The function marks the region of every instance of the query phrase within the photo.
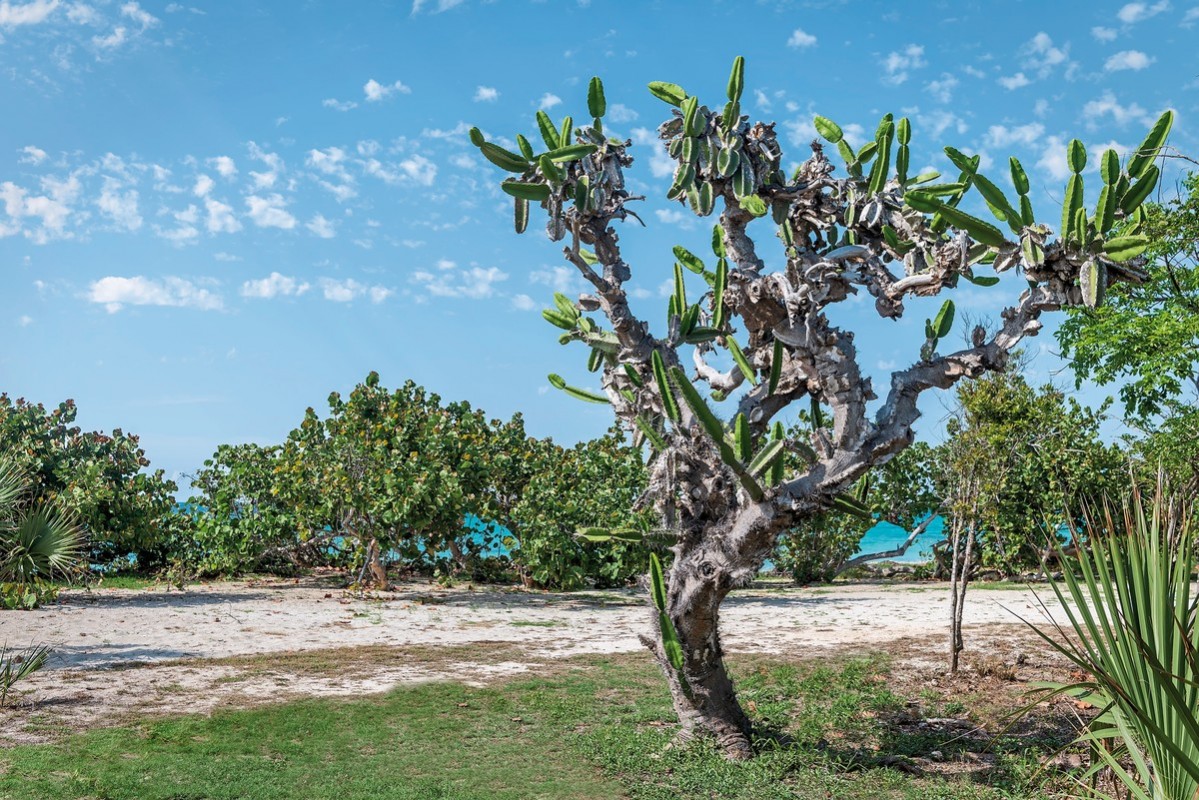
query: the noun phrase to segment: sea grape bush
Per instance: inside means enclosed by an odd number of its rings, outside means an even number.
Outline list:
[[[132,554],[141,568],[153,568],[163,563],[165,544],[176,536],[184,522],[172,513],[176,485],[159,470],[151,471],[138,437],[116,428],[110,433],[84,431],[75,424],[77,408],[70,399],[53,408],[0,394],[0,451],[29,482],[29,493],[43,502],[58,504],[75,518],[87,537],[92,563],[126,562]]]
[[[222,445],[191,480],[197,492],[189,502],[196,536],[175,555],[200,575],[233,574],[255,570],[286,571],[319,565],[356,566],[365,579],[386,584],[391,566],[426,574],[484,579],[516,578],[537,588],[567,589],[625,584],[641,570],[647,550],[637,542],[605,553],[586,547],[572,535],[583,522],[596,519],[617,527],[648,526],[648,513],[628,510],[647,482],[640,451],[616,433],[568,449],[527,435],[520,414],[507,421],[490,419],[466,403],[450,403],[410,381],[390,391],[373,372],[344,397],[334,392],[324,418],[310,408],[282,445]]]
[[[626,585],[643,572],[649,552],[639,534],[605,548],[592,547],[575,534],[582,529],[595,526],[641,532],[653,526],[652,510],[632,508],[646,487],[647,475],[639,449],[631,446],[618,428],[604,436],[569,448],[555,447],[529,481],[512,514],[513,564],[527,584],[543,589],[572,590],[591,587],[602,588]]]
[[[823,116],[814,121],[824,141],[811,142],[811,155],[789,176],[773,125],[741,115],[745,61],[734,61],[723,105],[706,106],[676,83],[652,82],[648,89],[670,109],[658,135],[676,168],[666,195],[702,218],[718,213],[709,260],[678,246],[674,251],[674,283],[663,325],[653,329],[630,308],[625,285],[633,276],[613,224],[637,217],[623,172],[632,164],[631,143],[607,136],[603,121],[607,103],[602,81],[592,78],[587,92],[588,125],[536,114],[538,145],[518,133],[514,153],[472,128],[469,137],[488,161],[511,175],[499,187],[513,198],[516,232],[528,229],[534,204],[545,213],[547,234],[591,288],[576,298],[557,295],[544,318],[561,330],[560,342],[583,344],[589,369],[598,374],[601,392],[570,385],[554,374],[550,383],[577,399],[610,404],[618,421],[651,449],[647,497],[674,541],[669,571],[651,556],[651,631],[644,639],[667,679],[684,736],[710,734],[732,758],[751,755],[750,721],[738,703],[723,658],[718,625],[720,605],[731,589],[751,579],[785,533],[837,504],[854,504],[846,493],[858,479],[912,444],[920,394],[1006,368],[1011,350],[1041,329],[1040,315],[1072,305],[1100,306],[1109,284],[1144,279],[1141,205],[1159,181],[1155,159],[1169,132],[1173,114],[1163,114],[1139,148],[1124,161],[1110,149],[1100,159],[1101,190],[1094,210],[1084,204],[1085,145],[1074,139],[1066,149],[1070,171],[1057,234],[1034,213],[1027,174],[1017,159],[1009,161],[1014,197],[980,172],[980,156],[945,147],[957,176],[911,174],[912,124],[886,113],[869,141],[851,146],[840,126]],[[833,324],[827,311],[863,291],[884,319],[902,318],[907,298],[935,296],[964,280],[988,287],[1015,268],[1028,283],[991,333],[977,325],[961,349],[948,346],[955,310],[949,299],[925,326],[925,340],[910,366],[893,372],[878,412],[867,411],[876,389],[860,367],[852,332]],[[827,414],[833,423],[801,436],[787,434],[778,415],[802,403]],[[760,233],[776,240],[786,266],[770,271],[758,251]],[[963,209],[967,197],[979,197],[1002,228]],[[799,455],[802,467],[788,471],[784,453]],[[840,170],[824,151],[830,145],[840,154]]]

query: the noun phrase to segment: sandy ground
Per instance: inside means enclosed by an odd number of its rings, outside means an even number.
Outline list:
[[[182,592],[113,590],[65,591],[58,603],[30,612],[0,612],[0,641],[19,647],[31,642],[49,644],[55,652],[47,668],[22,684],[18,701],[0,712],[0,744],[51,739],[55,734],[148,712],[197,711],[312,695],[359,695],[413,682],[449,679],[475,683],[540,668],[572,655],[639,651],[649,618],[639,594],[633,591],[552,594],[500,589],[441,589],[416,583],[360,600],[311,581],[198,584]],[[743,590],[728,598],[722,612],[725,650],[797,657],[847,650],[866,652],[896,644],[927,653],[927,668],[940,663],[948,619],[948,588],[933,583]],[[981,589],[970,592],[965,612],[966,640],[977,658],[993,650],[1011,658],[1030,641],[1016,614],[1040,623],[1044,618],[1034,592],[1024,589]],[[1043,587],[1038,595],[1048,603],[1052,593]],[[1050,611],[1061,620],[1060,609],[1049,603]]]

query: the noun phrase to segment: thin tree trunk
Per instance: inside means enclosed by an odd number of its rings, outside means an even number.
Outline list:
[[[957,673],[959,665],[959,655],[962,648],[961,632],[959,625],[960,616],[959,611],[960,602],[959,587],[962,572],[961,553],[962,524],[959,517],[955,517],[952,524],[951,535],[951,573],[950,578],[951,588],[949,653],[949,667],[951,673]]]
[[[385,589],[389,585],[385,566],[382,560],[381,548],[377,539],[372,538],[368,546],[368,551],[367,556],[369,569],[372,577],[372,583],[379,588]]]

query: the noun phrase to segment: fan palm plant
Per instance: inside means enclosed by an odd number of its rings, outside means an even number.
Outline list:
[[[0,583],[24,585],[38,583],[56,575],[65,574],[80,559],[83,537],[72,515],[57,510],[44,508],[29,510],[21,504],[27,486],[22,475],[9,459],[0,458]]]
[[[1148,503],[1137,489],[1119,514],[1108,504],[1084,517],[1085,546],[1078,547],[1076,557],[1068,558],[1059,545],[1064,577],[1052,588],[1068,620],[1070,632],[1054,621],[1055,636],[1033,626],[1037,633],[1091,678],[1084,681],[1045,688],[1046,697],[1063,694],[1087,701],[1101,709],[1077,740],[1092,746],[1097,759],[1084,781],[1107,767],[1130,796],[1143,800],[1194,800],[1199,797],[1199,635],[1191,576],[1195,565],[1194,534],[1189,510],[1167,496],[1160,481],[1156,494]],[[1120,747],[1107,748],[1104,741],[1115,738]],[[1092,782],[1091,793],[1105,798]]]

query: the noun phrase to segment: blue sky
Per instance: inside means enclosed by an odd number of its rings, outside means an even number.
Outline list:
[[[664,2],[469,0],[244,3],[4,0],[0,4],[0,271],[0,390],[50,404],[74,397],[85,427],[139,432],[152,462],[173,474],[190,472],[222,442],[279,442],[304,412],[377,369],[388,386],[412,378],[451,399],[466,399],[498,417],[524,411],[530,431],[568,442],[602,433],[611,419],[603,407],[580,404],[546,387],[548,371],[589,386],[582,350],[561,347],[538,313],[555,291],[582,288],[536,227],[516,238],[498,173],[469,145],[466,130],[477,123],[492,139],[533,132],[535,110],[584,118],[587,78],[602,75],[609,103],[608,129],[635,141],[634,185],[649,195],[642,215],[650,225],[621,232],[640,308],[655,323],[664,318],[673,243],[705,253],[711,220],[697,221],[663,198],[669,181],[652,133],[668,109],[644,90],[648,80],[675,81],[711,104],[721,102],[731,58],[746,55],[746,110],[778,125],[790,164],[804,159],[814,112],[833,118],[860,144],[887,110],[913,119],[913,166],[948,167],[941,145],[980,152],[1004,186],[1007,155],[1018,155],[1032,173],[1034,205],[1050,225],[1059,217],[1068,139],[1128,150],[1165,107],[1178,112],[1172,144],[1199,154],[1199,2],[1053,3]],[[869,303],[850,303],[836,317],[856,327],[864,364],[884,387],[886,371],[914,360],[932,300],[898,323],[875,320]],[[1021,288],[1015,277],[995,287],[957,292],[959,311],[991,316]],[[1035,377],[1073,384],[1053,352],[1052,322],[1031,347]],[[920,433],[935,439],[946,400],[930,396]],[[772,229],[763,222],[762,241],[777,265]],[[1094,403],[1109,393],[1091,388],[1082,397]]]

